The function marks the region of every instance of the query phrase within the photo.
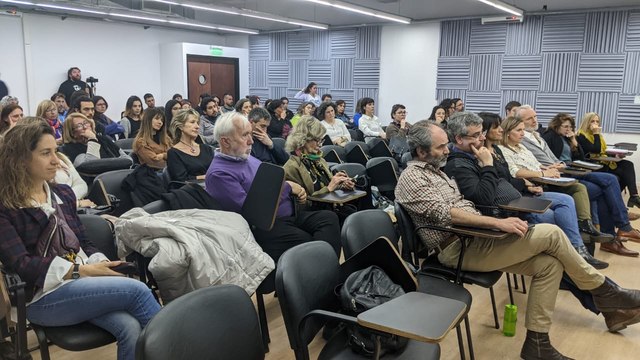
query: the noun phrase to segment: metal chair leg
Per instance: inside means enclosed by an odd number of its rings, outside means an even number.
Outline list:
[[[270,339],[269,332],[266,315],[266,312],[263,295],[264,294],[256,293],[256,298],[258,307],[258,311],[260,327],[262,336],[264,350],[265,354],[269,352],[269,347]]]
[[[470,360],[475,360],[473,345],[471,334],[470,322],[469,321],[468,315],[464,317],[466,332],[467,336],[467,340],[469,351]]]
[[[510,300],[510,304],[514,304],[513,294],[512,289],[511,283],[510,276],[509,274],[506,274],[506,276],[508,287],[509,296]]]
[[[514,289],[518,290],[519,288],[518,279],[516,274],[512,274],[513,276],[514,285]]]
[[[493,311],[495,326],[496,330],[500,328],[499,323],[499,321],[497,313],[495,297],[493,289],[493,287],[491,287],[489,288],[491,300]]]
[[[41,357],[42,360],[50,360],[49,347],[48,349],[49,345],[46,336],[44,332],[41,328],[34,326],[32,326],[37,338],[39,344]]]
[[[456,332],[459,348],[460,356],[461,360],[465,360],[465,352],[463,339],[462,337],[461,326],[459,323],[456,327]]]
[[[524,275],[521,275],[522,285],[522,290],[523,294],[527,294],[526,283],[525,284],[525,279]]]

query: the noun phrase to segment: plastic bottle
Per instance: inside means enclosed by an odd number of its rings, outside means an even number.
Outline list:
[[[505,305],[505,309],[503,323],[503,334],[506,336],[511,337],[515,336],[516,331],[517,313],[517,306],[512,304]]]

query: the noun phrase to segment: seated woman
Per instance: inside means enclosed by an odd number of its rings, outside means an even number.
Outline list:
[[[360,118],[358,123],[359,129],[364,135],[365,142],[368,142],[377,137],[384,139],[386,139],[386,134],[382,128],[381,124],[377,116],[374,115],[374,108],[375,110],[374,101],[372,98],[364,98],[360,100],[360,112],[363,114]]]
[[[355,184],[346,173],[340,172],[332,176],[327,164],[323,157],[320,149],[326,131],[319,121],[311,116],[303,116],[300,120],[287,140],[285,147],[292,155],[284,166],[287,181],[292,181],[302,186],[306,191],[309,196],[316,196],[328,193],[340,189],[350,190],[354,188]]]
[[[326,135],[330,138],[333,144],[344,147],[347,143],[351,141],[351,136],[344,122],[337,120],[335,116],[337,109],[335,104],[326,102],[321,104],[317,111],[318,117],[326,131]]]
[[[317,93],[317,84],[314,82],[310,82],[305,88],[296,93],[294,97],[305,102],[312,102],[317,108],[321,103],[321,97]]]
[[[346,102],[343,100],[338,100],[335,102],[336,106],[336,118],[341,121],[344,122],[347,129],[353,129],[356,127],[355,126],[352,119],[345,113],[346,106]]]
[[[196,142],[199,132],[199,119],[198,114],[194,109],[180,111],[174,118],[170,127],[170,132],[173,138],[173,147],[168,150],[167,155],[167,170],[172,181],[184,182],[190,180],[204,180],[206,172],[210,165],[214,155],[212,147],[207,145],[201,145]]]
[[[601,121],[600,116],[596,113],[591,112],[584,115],[578,134],[577,140],[587,156],[597,157],[606,156],[607,145],[605,140],[601,133]],[[640,195],[639,197],[636,181],[636,174],[634,165],[631,161],[625,160],[621,160],[618,162],[601,162],[603,166],[602,171],[614,174],[618,177],[621,189],[629,188],[630,197],[627,206],[631,207],[635,206],[640,208]]]
[[[291,123],[291,121],[286,118],[286,111],[285,106],[281,100],[277,99],[272,100],[267,108],[271,118],[269,125],[267,128],[267,134],[272,138],[276,137],[286,139],[289,135],[293,126]]]
[[[305,101],[300,104],[295,115],[292,117],[291,122],[292,126],[295,126],[302,116],[314,116],[315,109],[315,105],[311,102],[309,102]]]
[[[13,127],[22,119],[23,115],[23,111],[22,107],[17,104],[9,104],[2,108],[2,110],[0,113],[0,136]]]
[[[446,110],[443,106],[437,105],[433,107],[432,112],[429,117],[428,120],[434,121],[437,124],[443,128],[446,129],[447,123],[446,118],[447,120],[447,112]]]
[[[137,96],[130,96],[127,100],[125,107],[124,117],[119,121],[124,130],[125,138],[135,138],[139,130],[141,125],[142,111],[142,103],[141,99]]]
[[[238,100],[235,105],[235,111],[239,113],[241,113],[246,117],[252,109],[252,107],[251,103],[248,98],[244,98],[239,100]]]
[[[213,145],[217,143],[215,143],[214,132],[214,128],[215,122],[220,115],[219,111],[219,107],[213,98],[207,97],[202,100],[200,107],[204,113],[200,117],[199,133],[201,136],[205,144]]]
[[[166,168],[167,152],[171,146],[170,140],[166,132],[166,128],[164,120],[164,111],[158,108],[149,108],[144,111],[139,131],[133,143],[133,151],[138,157],[140,164],[159,170]]]
[[[145,284],[137,280],[125,277],[111,269],[121,261],[111,262],[91,244],[76,213],[75,197],[69,186],[52,183],[60,161],[55,154],[57,146],[52,128],[44,121],[39,123],[19,124],[7,133],[0,148],[0,181],[3,185],[0,189],[0,253],[0,260],[6,268],[18,274],[26,284],[27,302],[27,319],[32,323],[44,326],[66,326],[89,322],[108,331],[116,337],[118,345],[118,360],[134,359],[136,342],[141,331],[161,308]],[[54,223],[58,225],[63,234],[50,236]],[[45,243],[51,238],[51,245],[47,248]]]
[[[101,96],[95,96],[92,98],[94,105],[95,112],[93,118],[96,124],[100,123],[105,127],[104,134],[110,137],[114,140],[123,139],[125,138],[124,133],[124,127],[119,123],[114,121],[107,116],[106,112],[108,108],[108,104],[105,98]]]
[[[167,124],[168,127],[170,127],[173,117],[181,110],[182,110],[181,106],[180,101],[172,99],[172,100],[167,101],[164,108],[165,110],[165,120]]]
[[[124,158],[131,161],[131,157],[118,147],[111,138],[103,135],[96,135],[94,121],[79,113],[71,113],[67,117],[63,125],[63,145],[61,150],[72,162],[75,168],[86,161],[108,158]]]
[[[401,104],[396,104],[392,106],[391,112],[392,122],[387,126],[386,131],[386,138],[389,140],[394,137],[399,137],[406,138],[406,134],[408,130],[411,126],[406,120],[407,111],[405,106]]]
[[[58,119],[58,115],[57,106],[53,101],[49,100],[45,100],[40,102],[37,108],[36,117],[42,118],[47,121],[54,131],[55,137],[58,144],[62,144],[62,122]]]

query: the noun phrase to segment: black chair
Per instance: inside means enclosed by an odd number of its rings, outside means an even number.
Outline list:
[[[352,141],[364,141],[364,134],[358,129],[348,129],[349,132],[351,136]]]
[[[369,154],[371,158],[380,157],[393,157],[393,154],[385,140],[381,138],[374,138],[368,143],[369,149]]]
[[[260,330],[254,306],[250,298],[243,289],[235,285],[219,285],[193,291],[173,301],[162,309],[147,325],[139,337],[136,348],[136,360],[212,359],[227,360],[245,359],[250,360],[264,359],[264,353],[260,341]]]
[[[129,154],[132,152],[133,144],[135,138],[126,138],[124,139],[120,139],[115,141],[115,144],[126,153]]]
[[[134,207],[133,201],[129,192],[122,189],[122,183],[125,177],[133,171],[132,169],[125,169],[121,170],[110,171],[99,175],[95,179],[101,179],[108,194],[114,195],[120,200],[119,205],[113,212],[113,216],[119,216]]]
[[[380,237],[386,237],[395,247],[397,251],[399,247],[397,233],[393,223],[387,213],[378,209],[360,211],[349,216],[343,225],[341,233],[341,240],[345,258],[349,259]],[[448,280],[426,274],[418,274],[418,291],[464,302],[467,306],[467,312],[464,316],[467,338],[469,346],[470,358],[474,358],[471,330],[469,325],[468,314],[472,301],[472,296],[465,288],[452,283]],[[464,360],[464,347],[460,325],[458,322],[456,329],[461,357]]]
[[[322,144],[324,146],[330,145],[334,145],[333,141],[331,139],[328,135],[325,135],[323,139]]]
[[[344,163],[340,164],[334,165],[331,169],[334,174],[340,171],[344,171],[348,176],[352,178],[356,176],[356,175],[361,176],[366,176],[367,172],[366,171],[366,167],[358,163]]]
[[[376,157],[369,160],[366,165],[366,170],[372,186],[376,186],[381,194],[391,200],[395,200],[395,196],[394,192],[398,181],[398,174],[399,170],[396,161],[391,157]]]
[[[285,146],[286,140],[282,138],[276,137],[270,139],[272,140],[274,146],[277,146],[283,149],[285,148]]]
[[[413,157],[410,152],[407,152],[403,154],[401,158],[401,163],[403,168],[406,168],[408,162],[412,160],[413,158]]]
[[[315,241],[299,245],[286,251],[279,260],[276,272],[276,286],[280,305],[290,345],[294,352],[296,360],[305,360],[309,359],[308,345],[324,325],[331,319],[350,324],[357,324],[356,317],[336,313],[340,308],[339,298],[334,294],[334,288],[345,279],[335,253],[329,244],[323,241]],[[321,351],[318,359],[347,359],[360,358],[347,345],[346,331],[343,329],[330,338]],[[400,354],[386,354],[384,359],[438,359],[440,355],[440,347],[436,344],[430,344],[409,340],[407,347]]]
[[[344,148],[340,146],[336,145],[327,145],[320,147],[323,154],[323,158],[328,162],[337,163],[343,163],[346,159],[346,153]]]
[[[398,221],[403,243],[403,255],[407,255],[413,264],[417,266],[420,257],[426,257],[419,271],[426,273],[433,273],[446,278],[460,285],[464,283],[478,285],[489,289],[492,305],[494,320],[494,325],[496,329],[500,328],[497,312],[493,285],[503,276],[501,271],[484,272],[462,271],[461,269],[463,253],[467,239],[461,235],[462,251],[457,269],[444,266],[437,260],[437,254],[426,254],[418,248],[418,241],[415,227],[408,213],[400,204],[395,203],[395,213]],[[435,226],[429,227],[441,231],[446,231],[446,229]]]
[[[127,169],[131,168],[132,164],[132,160],[125,158],[107,158],[103,159],[99,159],[86,161],[76,167],[76,169],[83,179],[89,186],[94,179],[94,178],[101,174],[112,171]]]
[[[346,161],[350,163],[358,163],[364,166],[369,159],[369,146],[365,142],[357,141],[352,141],[345,144],[346,157]]]
[[[116,342],[115,337],[107,331],[88,322],[84,322],[76,325],[55,327],[45,327],[34,324],[30,324],[36,335],[39,344],[41,360],[50,360],[49,343],[69,351],[83,351],[96,348]],[[30,359],[26,339],[27,324],[26,319],[26,300],[24,292],[24,284],[16,274],[8,274],[8,289],[15,301],[14,305],[17,309],[17,322],[15,334],[16,359]],[[106,220],[96,215],[79,215],[80,219],[85,228],[85,232],[91,239],[94,245],[111,260],[117,260],[116,246],[111,229]]]

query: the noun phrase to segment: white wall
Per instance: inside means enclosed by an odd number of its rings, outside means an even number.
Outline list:
[[[173,86],[162,87],[163,79],[168,78],[175,72],[182,72],[184,68],[176,68],[162,65],[161,49],[163,44],[178,43],[182,42],[221,46],[226,46],[226,36],[182,30],[152,27],[146,30],[140,25],[72,18],[62,21],[60,17],[35,14],[23,14],[21,23],[19,17],[0,16],[0,34],[13,34],[3,37],[3,49],[11,49],[0,57],[0,74],[10,88],[11,93],[19,97],[29,114],[34,114],[39,101],[49,98],[66,78],[66,70],[73,65],[82,69],[82,77],[94,76],[100,80],[97,86],[97,94],[105,97],[109,103],[108,116],[117,119],[129,95],[143,96],[147,91],[155,95],[157,104],[162,105],[176,92],[186,93],[186,87],[178,91]],[[242,43],[241,38],[233,37],[233,43]]]
[[[390,115],[391,107],[397,103],[402,103],[407,107],[409,123],[428,118],[431,112],[432,107],[436,105],[436,85],[439,48],[440,26],[439,22],[407,25],[391,25],[383,26],[381,36],[380,83],[378,102],[376,106],[376,113],[384,125],[391,121]]]

